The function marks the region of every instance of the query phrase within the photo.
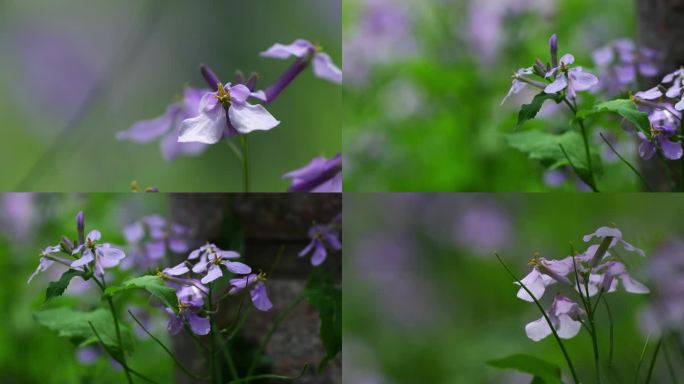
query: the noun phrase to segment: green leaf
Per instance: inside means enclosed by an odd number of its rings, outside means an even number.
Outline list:
[[[140,277],[134,278],[123,282],[121,286],[108,287],[105,291],[105,295],[111,297],[121,292],[122,292],[134,289],[144,289],[154,296],[158,298],[168,307],[175,311],[178,309],[178,303],[175,289],[166,286],[161,278],[155,275],[147,275]]]
[[[110,312],[101,308],[91,312],[84,312],[68,308],[60,307],[61,308],[48,309],[35,312],[34,317],[38,323],[58,333],[58,336],[67,338],[79,346],[84,346],[98,342],[96,335],[93,332],[89,324],[91,322],[105,345],[119,352],[118,343],[114,323]],[[123,348],[126,351],[131,351],[133,346],[133,340],[130,331],[125,325],[119,322]]]
[[[561,377],[561,371],[559,367],[546,361],[530,355],[522,354],[515,354],[504,358],[488,361],[487,364],[500,369],[514,369],[522,372],[531,374],[535,376],[533,383],[558,384],[562,384]]]
[[[528,155],[530,159],[541,161],[543,165],[551,169],[560,167],[570,165],[560,146],[562,145],[575,168],[577,169],[583,179],[589,179],[589,169],[586,157],[584,145],[582,137],[580,133],[576,131],[570,131],[560,134],[553,134],[537,130],[512,133],[504,136],[504,139],[508,145]],[[592,151],[591,155],[595,174],[601,174],[602,170],[601,160],[597,153]]]
[[[46,302],[57,296],[61,296],[67,288],[72,278],[78,276],[82,277],[84,280],[88,280],[90,276],[86,272],[80,271],[74,269],[70,269],[63,273],[59,280],[54,282],[49,283],[46,293],[45,302]]]
[[[527,121],[534,119],[543,106],[544,102],[548,100],[552,100],[558,103],[563,102],[563,96],[556,94],[549,94],[542,92],[535,96],[530,104],[523,104],[519,112],[518,117],[516,128],[519,128]]]
[[[309,303],[318,310],[321,322],[320,337],[326,351],[326,357],[320,362],[318,370],[322,370],[332,358],[340,352],[342,347],[342,330],[341,326],[342,310],[342,294],[341,290],[333,286],[329,278],[321,273],[315,273],[310,276],[304,294]]]
[[[610,112],[617,113],[635,125],[639,130],[648,135],[650,135],[651,126],[647,114],[639,111],[634,103],[628,99],[618,99],[600,103],[594,106],[594,108],[588,111],[580,111],[578,114],[578,118],[585,119],[590,116],[603,113]]]

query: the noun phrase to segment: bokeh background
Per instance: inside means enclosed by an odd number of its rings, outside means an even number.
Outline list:
[[[548,62],[548,39],[554,32],[559,35],[560,54],[573,53],[577,64],[593,71],[592,51],[620,38],[636,39],[635,0],[450,0],[419,2],[408,0],[348,0],[343,5],[343,51],[345,71],[343,140],[345,151],[345,191],[573,191],[579,189],[575,179],[559,174],[546,175],[538,161],[528,160],[526,155],[505,145],[503,135],[514,131],[518,108],[532,99],[533,93],[523,93],[508,100],[504,106],[499,105],[511,86],[511,74],[519,68],[530,66],[537,57]],[[599,183],[602,191],[634,191],[641,187],[629,169],[606,151],[604,155],[604,176]],[[570,115],[551,106],[542,110],[541,118],[524,128],[550,130],[569,124]],[[619,129],[617,122],[609,122],[608,136],[616,135],[619,140],[613,143],[623,155],[635,161],[637,141]],[[597,133],[591,140],[605,149]],[[592,95],[584,92],[581,99],[591,103]]]
[[[73,279],[64,295],[45,303],[45,291],[50,281],[57,281],[65,269],[56,265],[46,272],[40,273],[27,285],[27,280],[38,266],[40,250],[49,245],[57,244],[63,236],[76,237],[75,214],[82,209],[86,215],[86,231],[100,229],[104,240],[125,251],[127,256],[119,267],[108,269],[109,282],[117,284],[130,277],[148,274],[184,259],[186,255],[167,252],[162,260],[153,261],[134,252],[141,247],[126,243],[123,228],[149,215],[157,215],[191,229],[188,234],[176,238],[191,247],[210,240],[222,248],[240,251],[244,261],[254,269],[269,272],[267,290],[274,307],[270,312],[251,311],[251,303],[241,311],[249,314],[241,331],[228,345],[243,376],[255,350],[277,318],[303,289],[310,273],[329,273],[337,286],[341,285],[341,258],[339,252],[330,252],[324,264],[317,268],[312,267],[308,258],[296,257],[309,242],[307,231],[314,222],[327,223],[340,214],[342,199],[338,194],[45,194],[8,193],[0,195],[0,305],[5,310],[0,335],[0,382],[9,384],[40,383],[120,383],[125,381],[123,372],[105,356],[92,353],[93,349],[78,349],[67,339],[34,321],[34,312],[58,306],[87,310],[102,306],[97,287],[78,278]],[[149,295],[139,292],[116,298],[120,318],[134,333],[134,351],[128,361],[133,368],[160,383],[196,383],[176,368],[171,358],[130,319],[124,309],[131,309],[145,323],[148,329],[176,354],[193,372],[200,373],[207,362],[192,340],[184,333],[171,337],[166,329],[168,319],[163,309],[152,307]],[[314,367],[326,354],[319,335],[320,323],[319,312],[305,301],[284,319],[268,345],[255,373],[275,373],[298,377],[306,361],[310,366],[299,381],[303,383],[341,383],[342,355],[331,360],[326,369],[317,372]],[[216,318],[221,327],[233,324],[239,304],[235,296],[223,300]],[[284,244],[282,258],[275,256]],[[260,384],[268,384],[270,380],[255,380]]]
[[[648,295],[628,294],[621,290],[607,296],[615,319],[615,351],[613,370],[604,368],[604,383],[632,382],[646,339],[651,336],[638,383],[643,381],[660,330],[679,332],[669,336],[660,352],[651,383],[671,383],[665,351],[678,378],[684,374],[683,324],[684,320],[684,245],[679,222],[684,209],[682,196],[675,195],[622,194],[618,195],[544,194],[346,194],[344,198],[345,257],[343,261],[345,284],[343,301],[344,359],[344,382],[371,384],[405,383],[488,384],[492,383],[529,384],[531,376],[489,367],[485,362],[518,353],[530,354],[556,364],[568,374],[563,356],[552,337],[536,343],[526,337],[524,325],[541,317],[535,305],[516,298],[517,287],[493,255],[496,250],[520,279],[529,272],[528,262],[536,251],[546,258],[563,258],[570,253],[569,241],[581,252],[587,248],[581,237],[601,226],[615,224],[622,230],[624,239],[645,251],[646,259],[619,249],[614,251],[624,260],[634,278],[645,283],[653,292]],[[565,342],[583,383],[594,383],[591,340],[583,330],[578,336]],[[602,357],[607,357],[609,325],[603,309],[597,319]]]
[[[8,0],[0,2],[0,115],[3,138],[0,143],[0,191],[127,191],[132,180],[138,180],[142,187],[155,186],[164,191],[242,191],[240,165],[225,143],[219,143],[199,157],[182,157],[169,163],[162,158],[158,142],[145,145],[115,140],[115,133],[126,129],[137,121],[158,116],[181,95],[184,86],[205,87],[197,67],[202,63],[210,64],[223,79],[232,79],[235,70],[256,71],[261,75],[261,87],[271,84],[291,62],[260,58],[258,54],[276,42],[289,43],[297,38],[305,38],[321,44],[341,67],[341,0],[237,1],[128,0],[113,2],[78,0],[47,2],[39,0]],[[317,155],[333,156],[340,151],[341,91],[339,86],[316,78],[307,70],[268,110],[283,123],[272,131],[250,135],[250,145],[253,189],[257,191],[285,191],[289,181],[281,179],[284,173],[303,166]],[[76,116],[82,116],[75,125],[70,123]]]

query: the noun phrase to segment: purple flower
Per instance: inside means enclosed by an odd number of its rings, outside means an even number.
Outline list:
[[[643,250],[635,247],[629,243],[623,240],[621,231],[617,228],[604,226],[599,228],[594,232],[583,237],[583,242],[589,242],[595,237],[598,239],[602,240],[608,237],[612,237],[613,238],[609,246],[611,248],[618,244],[618,243],[622,245],[625,250],[636,253],[643,257],[645,257]]]
[[[184,323],[187,323],[193,333],[197,335],[205,335],[209,333],[211,328],[209,319],[198,315],[204,303],[200,289],[194,286],[184,286],[177,291],[178,303],[178,313],[171,313],[167,328],[171,335],[177,335],[182,329]]]
[[[187,252],[189,247],[187,237],[189,229],[176,223],[169,223],[162,217],[158,215],[149,215],[125,227],[123,233],[128,245],[128,257],[125,263],[122,267],[127,268],[135,265],[142,269],[148,269],[157,265],[162,258],[170,251],[178,254]]]
[[[31,282],[34,277],[40,272],[43,272],[49,269],[54,263],[56,258],[53,256],[61,251],[61,247],[58,245],[54,246],[48,246],[43,249],[40,253],[40,257],[39,264],[37,268],[32,275],[28,278],[27,284]],[[68,266],[68,262],[63,262],[66,263]]]
[[[311,241],[299,254],[299,257],[303,257],[312,252],[311,263],[314,266],[319,266],[324,262],[327,256],[327,252],[325,244],[326,242],[333,250],[338,251],[342,249],[342,245],[340,241],[337,229],[332,225],[324,225],[316,224],[309,229],[308,235]]]
[[[235,274],[249,274],[252,268],[242,263],[228,260],[241,257],[236,251],[225,251],[220,249],[213,244],[209,243],[195,250],[189,255],[188,260],[201,259],[191,270],[195,273],[200,274],[207,273],[201,280],[202,284],[207,284],[224,275],[220,267],[222,265],[231,272]]]
[[[315,158],[308,164],[302,168],[286,173],[283,177],[292,179],[292,184],[288,192],[342,192],[342,155],[338,154],[329,160],[321,156]]]
[[[677,124],[671,112],[666,110],[655,110],[648,116],[651,123],[651,130],[650,137],[639,131],[637,134],[640,140],[639,150],[639,154],[643,159],[648,160],[654,156],[659,147],[663,154],[667,159],[674,160],[680,159],[684,153],[681,142],[672,141],[671,139],[676,136],[677,130]]]
[[[659,70],[659,55],[655,50],[645,47],[637,48],[633,41],[626,39],[619,39],[608,45],[600,48],[593,52],[593,60],[601,74],[602,82],[602,88],[611,94],[618,94],[628,86],[636,82],[637,78],[637,74],[646,77],[652,77],[657,75]]]
[[[314,73],[317,77],[337,83],[342,83],[342,72],[333,62],[330,56],[322,51],[321,47],[303,39],[299,39],[288,45],[277,43],[259,55],[265,57],[279,59],[286,59],[293,56],[306,62],[311,61]]]
[[[148,143],[157,139],[163,136],[161,143],[161,148],[162,154],[166,160],[173,160],[179,155],[197,155],[203,152],[208,146],[200,143],[178,143],[178,136],[180,131],[181,123],[186,120],[200,115],[201,111],[201,103],[202,96],[210,91],[200,89],[190,88],[186,88],[182,100],[169,106],[164,114],[157,118],[136,123],[132,127],[125,131],[118,132],[116,138],[120,140],[128,140],[139,143]]]
[[[246,101],[251,97],[265,101],[266,97],[262,91],[252,92],[247,86],[240,84],[233,86],[229,83],[224,86],[219,83],[217,91],[204,94],[200,102],[199,108],[200,112],[196,117],[189,118],[183,121],[180,127],[178,141],[182,143],[191,142],[196,142],[208,144],[214,144],[220,141],[230,124],[238,134],[246,134],[259,130],[265,131],[273,128],[280,124],[263,106],[250,104]],[[235,134],[232,130],[229,134]]]
[[[253,286],[250,292],[251,301],[258,310],[263,311],[269,311],[273,306],[268,296],[264,282],[266,281],[266,277],[264,273],[254,274],[250,274],[250,275],[230,280],[231,288],[228,293],[234,295],[248,287]]]
[[[546,87],[544,91],[548,94],[554,94],[566,90],[567,94],[570,98],[576,98],[576,91],[585,91],[590,89],[599,83],[598,78],[592,74],[584,72],[581,67],[570,67],[574,62],[574,56],[567,54],[561,58],[558,66],[553,68],[546,74],[546,78],[551,78],[556,79]]]
[[[558,293],[553,300],[551,311],[546,312],[550,321],[560,338],[569,339],[577,335],[582,327],[580,319],[584,312],[577,303],[566,297]],[[552,334],[552,330],[543,315],[540,319],[529,323],[525,326],[525,330],[528,337],[534,341],[539,341]]]
[[[521,68],[516,71],[512,77],[512,85],[508,93],[501,102],[500,105],[503,105],[505,102],[511,95],[516,94],[527,88],[527,86],[532,82],[524,76],[533,75],[533,67],[527,68]]]
[[[684,83],[684,68],[683,68],[676,71],[665,76],[662,81],[663,84],[672,84],[666,93],[666,96],[672,99],[680,99],[675,105],[675,109],[679,111],[684,110]]]
[[[72,268],[81,270],[87,265],[94,261],[94,269],[96,274],[100,276],[104,276],[104,269],[113,267],[118,265],[125,256],[124,252],[112,246],[108,243],[97,244],[101,237],[101,233],[97,230],[91,230],[86,237],[85,243],[80,245],[71,253],[75,255],[82,252],[81,257],[77,260],[71,263]]]
[[[547,287],[557,282],[561,282],[572,287],[572,283],[566,277],[573,269],[571,256],[561,260],[551,260],[541,257],[536,257],[530,262],[533,266],[533,270],[520,281],[532,294],[537,300],[541,299],[545,292]],[[517,297],[528,302],[533,302],[533,299],[522,286],[517,293]]]

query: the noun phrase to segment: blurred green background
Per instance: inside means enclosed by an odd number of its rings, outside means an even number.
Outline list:
[[[532,99],[532,93],[524,93],[498,106],[511,86],[511,74],[519,68],[530,66],[537,57],[548,62],[548,39],[554,32],[559,35],[560,54],[573,53],[577,64],[592,70],[592,51],[618,38],[627,37],[635,40],[636,24],[634,0],[451,0],[424,2],[401,0],[349,0],[343,4],[343,31],[345,72],[343,145],[345,149],[345,191],[549,191],[543,180],[544,169],[538,161],[528,160],[526,155],[504,144],[503,135],[514,131],[518,108]],[[598,181],[602,191],[633,191],[640,187],[629,169],[622,163],[605,161],[605,176]],[[571,116],[564,111],[559,115],[533,122],[524,129],[548,129],[568,124]],[[630,138],[624,146],[617,147],[629,158],[635,159],[636,141]],[[555,190],[570,191],[578,189],[571,179]],[[611,131],[623,139],[627,137],[613,121]],[[585,91],[580,97],[590,103],[592,95]],[[603,149],[604,145],[597,136],[592,139]]]
[[[240,165],[225,143],[215,145],[199,157],[181,157],[170,163],[164,162],[157,142],[146,145],[117,141],[113,136],[137,121],[157,117],[180,96],[185,85],[205,86],[197,68],[200,63],[208,63],[223,79],[231,79],[235,70],[260,72],[262,88],[274,81],[292,62],[260,58],[258,54],[276,42],[289,43],[299,37],[319,42],[337,64],[341,66],[341,0],[335,0],[191,1],[173,0],[115,1],[62,0],[58,2],[35,0],[0,1],[0,125],[3,135],[0,146],[0,190],[59,191],[128,191],[131,180],[138,180],[142,187],[155,186],[164,191],[242,191]],[[340,151],[341,91],[339,86],[316,78],[307,70],[268,110],[283,123],[271,132],[250,134],[250,145],[253,189],[257,191],[285,191],[289,184],[281,175],[302,166],[318,155],[332,156]],[[67,132],[61,131],[84,103],[89,103],[85,117]]]
[[[529,384],[531,377],[489,367],[485,362],[517,353],[527,353],[556,364],[568,375],[565,361],[552,336],[536,343],[526,337],[524,325],[541,317],[535,305],[516,298],[517,287],[493,255],[496,250],[520,279],[531,270],[527,263],[537,251],[544,257],[558,259],[570,254],[569,241],[581,252],[587,248],[581,237],[604,225],[618,224],[625,240],[645,251],[646,259],[618,248],[611,250],[623,259],[633,277],[651,288],[651,295],[628,294],[621,289],[607,296],[615,319],[615,353],[613,371],[604,367],[604,383],[634,383],[634,373],[647,336],[652,329],[646,317],[653,299],[667,293],[658,291],[665,277],[656,272],[654,261],[682,260],[684,247],[662,251],[664,242],[681,235],[680,219],[684,211],[684,199],[677,195],[622,194],[618,195],[542,194],[344,194],[344,226],[345,240],[343,318],[345,383],[407,383],[483,384],[488,383]],[[594,383],[591,340],[585,330],[565,343],[583,383]],[[671,337],[665,344],[677,375],[684,375],[684,352]],[[605,311],[600,309],[597,321],[603,362],[607,357],[609,326]],[[651,383],[671,383],[662,348]],[[652,333],[639,383],[644,382],[646,368],[658,337]],[[684,304],[680,294],[667,308],[676,311]],[[553,285],[546,293],[544,304],[559,289]],[[684,279],[684,271],[679,270],[679,278],[679,287]],[[681,317],[677,331],[683,331]]]
[[[63,235],[76,237],[75,216],[80,209],[86,213],[86,230],[100,229],[104,240],[120,246],[125,244],[121,229],[146,214],[160,214],[168,217],[167,196],[160,194],[135,194],[51,195],[5,194],[0,196],[0,278],[2,285],[0,292],[0,306],[5,309],[3,325],[0,329],[0,375],[3,383],[117,383],[124,380],[122,371],[114,369],[106,358],[100,357],[91,364],[79,364],[76,357],[77,350],[67,339],[58,337],[56,333],[33,321],[33,312],[40,309],[65,305],[75,308],[86,309],[101,306],[95,286],[87,288],[73,282],[66,295],[44,305],[45,291],[49,282],[57,280],[60,274],[57,268],[38,274],[28,286],[26,281],[38,264],[40,250],[46,246],[57,244]],[[143,374],[163,382],[173,382],[174,364],[153,340],[136,340],[135,351],[130,360],[131,366],[138,367]],[[152,329],[164,329],[166,316],[159,310],[155,315]],[[139,296],[132,302],[139,307],[146,307],[146,298]],[[170,345],[167,332],[155,332],[166,344]]]

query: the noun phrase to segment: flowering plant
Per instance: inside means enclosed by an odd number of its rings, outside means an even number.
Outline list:
[[[588,246],[585,252],[577,253],[571,246],[571,255],[559,260],[546,258],[536,254],[530,262],[532,269],[524,278],[518,279],[497,253],[497,258],[519,287],[517,297],[522,300],[533,303],[541,313],[541,318],[530,322],[524,327],[527,337],[536,342],[552,335],[562,352],[573,382],[577,384],[583,383],[562,340],[574,338],[583,328],[591,338],[595,372],[594,377],[596,383],[601,383],[603,378],[597,321],[599,310],[599,304],[603,302],[610,324],[610,341],[607,358],[609,367],[612,363],[614,346],[613,319],[607,296],[621,289],[628,293],[641,294],[650,294],[650,289],[630,275],[623,259],[618,256],[618,248],[635,253],[642,257],[646,256],[642,250],[625,241],[620,230],[613,227],[601,227],[594,232],[583,237],[584,242],[591,242],[595,237],[599,242]],[[496,367],[517,369],[533,374],[536,380],[561,383],[561,370],[548,362],[526,355],[515,355],[510,357],[489,362]],[[659,350],[659,345],[653,354],[651,366],[646,378],[646,384],[650,381],[653,366]],[[551,298],[544,294],[553,286],[558,289]],[[546,308],[541,301],[552,300]]]
[[[245,263],[239,251],[222,249],[216,244],[208,242],[193,250],[188,246],[190,229],[168,221],[159,215],[149,215],[125,227],[123,233],[129,245],[121,247],[102,241],[106,237],[98,230],[86,231],[84,215],[81,211],[76,218],[77,235],[75,239],[64,236],[59,244],[45,247],[41,252],[38,266],[27,282],[35,284],[38,275],[60,265],[66,269],[58,280],[50,283],[46,291],[46,303],[62,296],[75,278],[80,278],[84,288],[79,294],[96,287],[104,306],[85,310],[72,308],[73,302],[37,311],[34,316],[37,322],[72,341],[79,350],[77,357],[85,363],[105,353],[114,366],[122,370],[128,382],[158,382],[132,366],[129,359],[133,352],[134,338],[131,331],[135,328],[139,337],[151,338],[167,353],[182,373],[192,379],[210,383],[245,382],[261,379],[292,380],[296,377],[258,372],[266,346],[283,321],[300,303],[307,302],[319,311],[321,320],[320,337],[326,353],[317,368],[321,371],[341,349],[340,313],[341,309],[341,290],[332,283],[328,268],[320,267],[312,270],[305,288],[285,308],[269,297],[269,279],[283,255],[284,247],[280,248],[269,273],[254,269]],[[250,361],[247,366],[239,366],[231,344],[250,318],[272,310],[278,313],[261,344],[239,361]],[[167,334],[172,342],[178,337],[190,337],[195,341],[199,353],[206,354],[205,372],[198,372],[196,367],[190,368],[157,336],[153,324],[155,319],[164,321]],[[130,307],[128,291],[140,291],[149,296],[148,307]],[[235,320],[229,326],[218,320],[222,309],[234,311]],[[334,250],[342,248],[339,237],[330,226],[327,237],[337,239]],[[185,255],[180,263],[168,267],[172,255]],[[121,316],[122,307],[127,308],[127,316]],[[304,363],[301,375],[305,373],[308,363]]]

